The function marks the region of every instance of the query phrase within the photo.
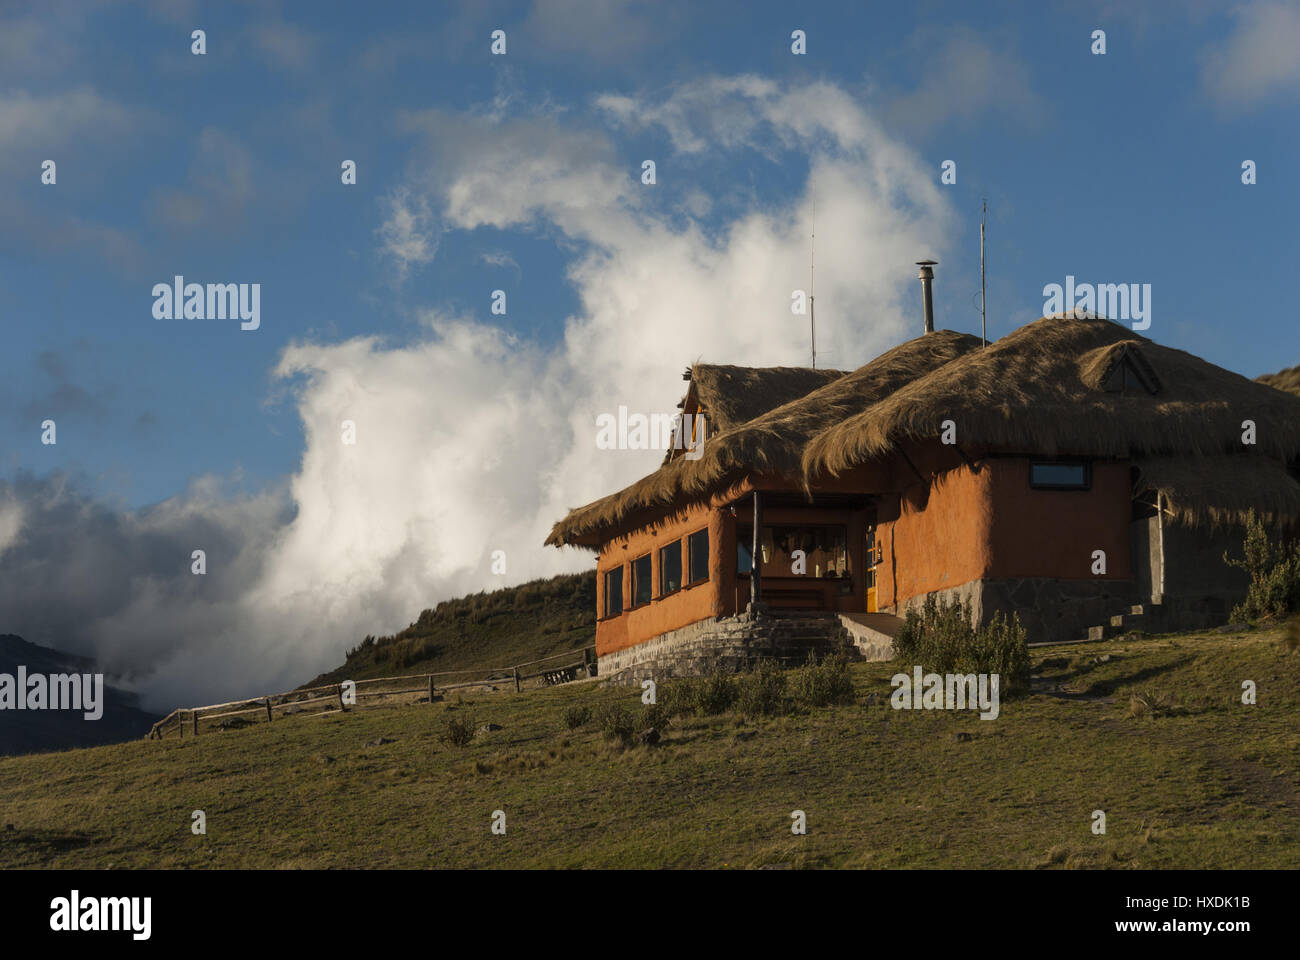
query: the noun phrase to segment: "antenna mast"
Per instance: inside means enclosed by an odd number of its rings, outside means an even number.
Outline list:
[[[812,219],[810,241],[810,322],[811,348],[811,367],[816,370],[815,325],[815,215],[816,205],[815,180],[812,184]]]
[[[980,236],[981,271],[981,330],[982,346],[987,346],[986,329],[985,274],[985,224],[987,209],[987,199],[983,200],[983,212],[981,221]]]

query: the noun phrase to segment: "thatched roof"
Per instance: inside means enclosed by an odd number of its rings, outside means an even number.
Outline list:
[[[1283,466],[1300,458],[1300,398],[1238,375],[1185,352],[1159,345],[1108,319],[1055,316],[1030,323],[982,349],[978,337],[943,330],[903,343],[860,368],[721,432],[710,429],[700,460],[674,459],[649,476],[619,492],[575,510],[554,526],[547,543],[597,545],[603,531],[671,504],[678,507],[704,499],[756,473],[779,474],[813,487],[818,479],[888,455],[910,441],[938,439],[945,419],[956,422],[958,446],[966,450],[995,450],[1051,456],[1068,454],[1136,461],[1149,488],[1165,491],[1175,517],[1188,520],[1235,520],[1248,507],[1289,519],[1300,515],[1300,488]],[[1242,421],[1256,424],[1256,445],[1242,446]],[[739,403],[729,409],[736,418],[746,412]]]
[[[1251,508],[1269,525],[1288,522],[1300,515],[1300,487],[1279,461],[1263,456],[1237,455],[1208,458],[1172,457],[1136,460],[1139,471],[1138,489],[1160,491],[1164,496],[1164,505],[1173,518],[1187,525],[1209,524],[1216,525],[1238,522]]]
[[[845,375],[845,371],[794,367],[759,368],[725,365],[694,364],[689,371],[691,384],[684,405],[693,393],[700,413],[704,413],[710,434],[724,432],[749,421],[777,407],[806,396],[812,391]]]
[[[619,492],[576,509],[552,528],[547,544],[581,543],[591,546],[595,532],[619,523],[637,511],[678,501],[702,499],[753,472],[773,472],[799,478],[803,448],[812,436],[893,392],[911,380],[980,345],[979,337],[941,330],[898,346],[855,371],[834,377],[806,394],[720,432],[711,420],[700,460],[673,459],[645,478]],[[742,411],[744,406],[734,402],[723,408],[727,411]],[[709,371],[745,369],[713,367]],[[719,377],[711,385],[728,382]]]
[[[969,353],[915,381],[811,440],[802,461],[808,477],[837,473],[890,452],[905,440],[938,438],[943,420],[955,420],[958,444],[1051,455],[1070,454],[1118,458],[1263,453],[1285,462],[1300,456],[1300,400],[1214,365],[1187,352],[1161,346],[1116,323],[1100,319],[1049,318],[1027,324],[980,351]],[[1113,391],[1102,388],[1105,375],[1120,354],[1142,358],[1134,363],[1155,377],[1155,392],[1140,388]],[[1253,449],[1242,446],[1242,421],[1255,421],[1257,442]]]
[[[1256,378],[1257,382],[1300,396],[1300,366],[1294,366],[1282,370],[1276,373],[1262,375]]]

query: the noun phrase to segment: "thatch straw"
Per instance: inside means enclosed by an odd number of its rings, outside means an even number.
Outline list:
[[[1069,454],[1125,458],[1136,456],[1203,456],[1255,451],[1287,462],[1300,454],[1300,399],[1247,379],[1180,350],[1163,347],[1110,320],[1053,318],[1027,324],[983,350],[969,353],[917,380],[813,439],[804,451],[803,466],[808,478],[840,472],[894,450],[901,441],[939,438],[944,420],[956,421],[958,444],[1047,455]],[[1156,394],[1140,389],[1108,393],[1098,387],[1120,344],[1129,353],[1138,351],[1159,380]],[[1242,446],[1243,420],[1257,424],[1254,450]]]
[[[740,366],[695,364],[691,369],[691,383],[686,403],[693,392],[700,412],[705,415],[711,432],[720,433],[749,422],[779,406],[803,398],[813,391],[845,375],[846,371],[793,367],[753,368]]]
[[[1187,525],[1228,525],[1240,523],[1248,511],[1253,509],[1267,525],[1279,525],[1293,522],[1300,514],[1300,486],[1279,461],[1263,456],[1236,455],[1210,458],[1173,457],[1135,460],[1140,475],[1134,490],[1160,490],[1170,517]]]

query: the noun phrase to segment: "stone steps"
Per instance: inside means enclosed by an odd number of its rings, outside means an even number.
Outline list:
[[[1151,628],[1162,612],[1162,597],[1156,596],[1148,603],[1131,605],[1127,613],[1110,616],[1108,624],[1088,627],[1086,639],[1093,642],[1099,641],[1130,633],[1136,630]]]

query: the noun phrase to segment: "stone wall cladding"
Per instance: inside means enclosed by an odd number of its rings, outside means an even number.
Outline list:
[[[1112,616],[1128,612],[1133,606],[1141,604],[1147,612],[1139,628],[1148,633],[1203,629],[1224,623],[1231,608],[1231,600],[1221,596],[1165,596],[1155,603],[1136,581],[1097,580],[1093,581],[1018,578],[1002,580],[975,580],[957,587],[934,592],[942,603],[959,597],[977,623],[986,623],[1000,610],[1009,622],[1014,614],[1018,614],[1030,642],[1058,642],[1086,639],[1090,627],[1107,624]],[[903,610],[922,607],[926,595],[910,598]]]
[[[632,684],[644,679],[703,675],[712,671],[735,672],[750,668],[761,659],[774,659],[789,665],[802,664],[814,652],[820,657],[851,639],[835,614],[815,614],[803,615],[744,614],[707,619],[665,633],[645,642],[598,657],[598,676],[616,684]]]

